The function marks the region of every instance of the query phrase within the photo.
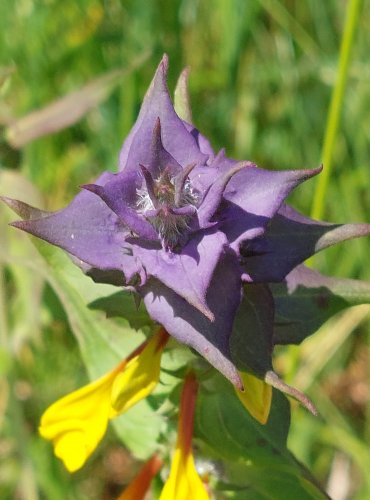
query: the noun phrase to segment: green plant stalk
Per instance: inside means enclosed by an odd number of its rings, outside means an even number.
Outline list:
[[[348,74],[349,64],[351,52],[361,10],[363,0],[349,0],[346,12],[345,24],[341,43],[337,76],[331,99],[327,120],[321,157],[324,168],[319,177],[315,192],[311,213],[311,217],[315,219],[320,219],[324,212],[327,190],[332,168],[332,161],[334,148],[340,120]],[[297,346],[289,346],[288,350],[289,354],[289,365],[287,369],[285,378],[289,384],[293,382],[299,362],[299,358],[300,352]],[[312,264],[312,258],[305,263],[308,265]]]
[[[8,327],[6,307],[6,296],[5,287],[4,270],[4,266],[0,265],[0,347],[5,350],[7,349],[8,345]]]
[[[323,215],[328,185],[332,169],[332,161],[335,142],[339,126],[340,118],[343,105],[345,89],[348,77],[348,71],[351,52],[362,6],[363,0],[349,0],[346,12],[346,17],[344,30],[341,43],[338,70],[336,82],[332,94],[327,120],[322,153],[322,162],[325,168],[319,178],[315,193],[312,207],[311,216],[316,219],[320,219]]]

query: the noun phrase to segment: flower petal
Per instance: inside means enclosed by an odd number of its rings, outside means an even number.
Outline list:
[[[125,366],[124,370],[118,374],[112,384],[111,401],[112,410],[110,414],[111,417],[122,413],[126,411],[142,399],[148,396],[155,388],[159,380],[161,355],[169,337],[165,330],[161,329],[156,335],[152,336],[146,344],[144,349],[136,355],[131,357]]]
[[[187,500],[191,499],[202,500],[209,500],[210,498],[201,479],[198,474],[195,467],[193,456],[191,453],[184,456],[181,449],[177,447],[172,460],[170,476],[166,482],[161,494],[160,500]]]
[[[209,496],[196,470],[192,452],[192,441],[195,406],[198,388],[198,384],[193,374],[189,373],[185,380],[181,396],[178,429],[178,434],[175,452],[172,460],[170,473],[160,496],[160,500],[188,500],[192,499],[201,500],[209,500]]]
[[[42,416],[39,431],[42,437],[53,442],[56,454],[64,463],[67,469],[71,472],[78,470],[92,453],[102,438],[107,428],[108,420],[126,411],[139,401],[147,396],[153,390],[159,379],[159,369],[161,354],[170,336],[162,327],[158,332],[135,349],[128,358],[123,361],[112,371],[95,381],[71,393],[57,401],[48,408]]]
[[[53,442],[56,455],[62,460],[69,471],[73,472],[79,469],[93,452],[105,433],[107,427],[111,405],[110,397],[112,383],[122,365],[99,379],[60,399],[50,406],[42,416],[39,431],[42,437]]]

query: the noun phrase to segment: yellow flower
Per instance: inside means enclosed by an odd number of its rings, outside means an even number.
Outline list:
[[[241,391],[235,388],[238,397],[244,406],[255,419],[262,424],[266,424],[270,412],[272,396],[272,387],[262,380],[249,373],[243,372],[238,372],[242,380],[245,390]]]
[[[192,438],[195,404],[198,387],[198,385],[194,375],[190,374],[186,378],[181,398],[179,423],[178,426],[178,435],[175,452],[172,461],[170,473],[168,478],[161,493],[160,500],[187,500],[191,499],[202,500],[208,500],[210,498],[204,485],[196,470],[193,457],[191,444]]]
[[[104,435],[110,418],[114,417],[124,412],[151,393],[159,379],[161,354],[169,337],[166,331],[162,328],[150,339],[145,341],[127,358],[123,361],[112,371],[95,381],[62,398],[50,406],[42,416],[39,431],[42,437],[53,442],[55,455],[61,459],[68,470],[72,473],[82,467],[88,458],[93,452]]]
[[[112,384],[111,393],[111,418],[126,411],[142,399],[149,395],[154,389],[158,382],[160,373],[160,363],[162,351],[168,340],[169,336],[166,331],[162,328],[152,339],[139,346],[140,354],[135,351],[126,360],[125,368],[116,375]]]

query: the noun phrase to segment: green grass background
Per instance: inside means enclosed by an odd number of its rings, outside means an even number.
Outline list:
[[[0,167],[21,171],[43,192],[49,209],[61,208],[77,191],[77,186],[94,178],[101,170],[115,169],[120,145],[135,119],[146,88],[164,51],[170,56],[169,85],[173,88],[180,70],[187,65],[191,67],[190,85],[194,123],[210,138],[215,150],[225,146],[229,156],[251,160],[269,169],[310,168],[320,165],[330,100],[336,80],[339,52],[348,1],[328,0],[105,0],[4,0],[0,6],[0,69],[11,68],[13,74],[1,83],[0,122],[4,130],[11,121],[45,105],[115,68],[129,70],[105,101],[68,129],[33,141],[19,151],[9,148],[3,136],[0,145]],[[136,467],[129,455],[120,449],[112,433],[86,468],[71,478],[52,456],[49,445],[40,441],[36,431],[40,414],[52,400],[87,380],[63,311],[50,288],[40,289],[34,310],[35,322],[31,323],[27,306],[35,289],[16,286],[20,278],[0,267],[1,311],[10,334],[1,351],[9,377],[2,380],[0,406],[0,498],[49,499],[112,498]],[[279,350],[275,366],[315,400],[322,416],[316,420],[300,408],[293,411],[290,447],[325,485],[348,477],[348,498],[365,499],[370,497],[370,481],[368,477],[370,428],[368,380],[368,308],[354,308],[329,323],[300,349]],[[322,217],[331,222],[370,222],[370,3],[364,0],[356,30],[338,131],[332,158],[332,171]],[[344,244],[315,258],[312,264],[323,273],[370,280],[369,238]],[[318,179],[313,179],[298,189],[289,202],[306,214],[310,214]],[[129,71],[142,56],[146,61],[136,69]]]

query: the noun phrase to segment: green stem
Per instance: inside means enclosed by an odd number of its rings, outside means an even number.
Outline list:
[[[6,296],[5,287],[4,266],[0,265],[0,348],[6,350],[8,347],[8,327],[6,307]]]
[[[346,13],[345,25],[341,43],[339,62],[336,82],[333,91],[329,110],[327,120],[322,153],[322,162],[325,168],[319,178],[313,202],[311,215],[313,218],[320,219],[324,211],[324,203],[326,198],[327,190],[332,168],[332,160],[334,147],[339,125],[341,112],[343,105],[344,96],[348,75],[349,62],[355,34],[362,5],[362,0],[349,0]]]
[[[340,118],[344,100],[344,96],[348,75],[348,71],[351,52],[361,10],[362,4],[362,0],[349,0],[347,6],[344,30],[341,42],[337,75],[335,85],[332,94],[327,120],[321,157],[324,168],[319,177],[314,197],[311,214],[314,219],[320,219],[324,212],[324,205],[326,198],[328,185],[332,168],[332,161],[335,142],[339,126]],[[289,384],[293,382],[299,362],[299,351],[297,346],[290,346],[288,349],[289,354],[288,358],[289,362],[286,373],[286,379]],[[306,263],[309,267],[312,263],[312,257]]]

